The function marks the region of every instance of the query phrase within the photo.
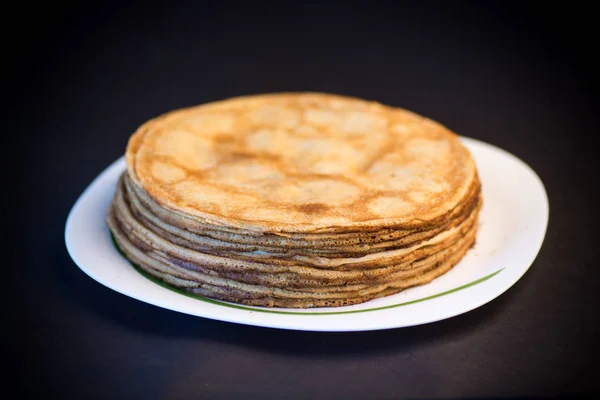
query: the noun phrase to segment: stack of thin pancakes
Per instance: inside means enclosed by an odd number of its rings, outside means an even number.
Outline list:
[[[474,244],[482,198],[475,162],[456,134],[438,123],[405,110],[362,99],[318,93],[283,93],[235,98],[170,112],[145,123],[130,138],[126,152],[127,168],[120,180],[106,220],[120,249],[133,264],[173,286],[206,297],[256,306],[296,308],[354,305],[430,282],[456,265]]]

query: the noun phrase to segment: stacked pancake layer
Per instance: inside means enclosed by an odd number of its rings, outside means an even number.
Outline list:
[[[130,139],[127,149],[127,171],[122,175],[106,220],[122,252],[137,266],[173,286],[211,298],[257,306],[303,308],[357,304],[432,281],[458,263],[475,242],[482,197],[474,160],[455,134],[439,124],[408,111],[358,99],[317,93],[291,93],[242,97],[171,112],[145,123]]]

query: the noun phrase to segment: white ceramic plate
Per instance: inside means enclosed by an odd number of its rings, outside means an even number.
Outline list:
[[[482,184],[484,200],[477,243],[462,261],[447,273],[427,285],[412,288],[398,294],[353,306],[304,310],[288,309],[269,309],[245,306],[202,298],[191,297],[169,289],[142,275],[123,257],[115,247],[105,221],[105,216],[119,176],[125,167],[124,158],[117,160],[96,178],[76,202],[68,216],[65,232],[66,246],[75,263],[90,277],[109,288],[136,299],[164,308],[196,316],[242,324],[287,329],[318,331],[362,331],[405,327],[437,321],[470,311],[492,300],[510,288],[529,268],[540,250],[546,231],[549,214],[548,200],[543,184],[533,170],[516,157],[494,146],[473,139],[461,138],[475,156]]]

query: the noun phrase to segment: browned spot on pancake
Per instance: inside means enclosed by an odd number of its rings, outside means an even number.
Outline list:
[[[259,157],[259,155],[247,152],[239,151],[233,151],[229,154],[231,161],[238,161],[242,160],[255,159]]]
[[[235,136],[231,135],[218,135],[214,137],[215,142],[218,144],[231,144],[236,142],[236,140]]]
[[[241,162],[248,160],[263,160],[267,161],[276,162],[280,159],[280,156],[274,154],[264,153],[254,153],[243,151],[238,150],[234,148],[231,145],[227,144],[222,146],[216,151],[219,155],[222,164],[228,163],[232,163]]]
[[[324,204],[320,203],[308,203],[302,205],[298,207],[299,211],[300,211],[307,214],[317,214],[322,213],[330,209],[330,207]]]

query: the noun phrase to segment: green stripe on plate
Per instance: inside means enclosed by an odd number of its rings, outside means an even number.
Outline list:
[[[112,241],[114,245],[120,254],[143,276],[155,283],[167,289],[182,295],[207,303],[229,308],[238,309],[251,312],[255,312],[284,315],[316,316],[352,314],[378,311],[401,307],[426,301],[445,296],[479,284],[492,278],[504,270],[504,267],[483,277],[452,289],[422,298],[400,303],[373,308],[365,309],[341,311],[317,312],[305,312],[274,310],[247,306],[220,301],[197,295],[181,290],[168,284],[162,280],[148,273],[129,261],[119,247],[114,237],[111,232]]]

